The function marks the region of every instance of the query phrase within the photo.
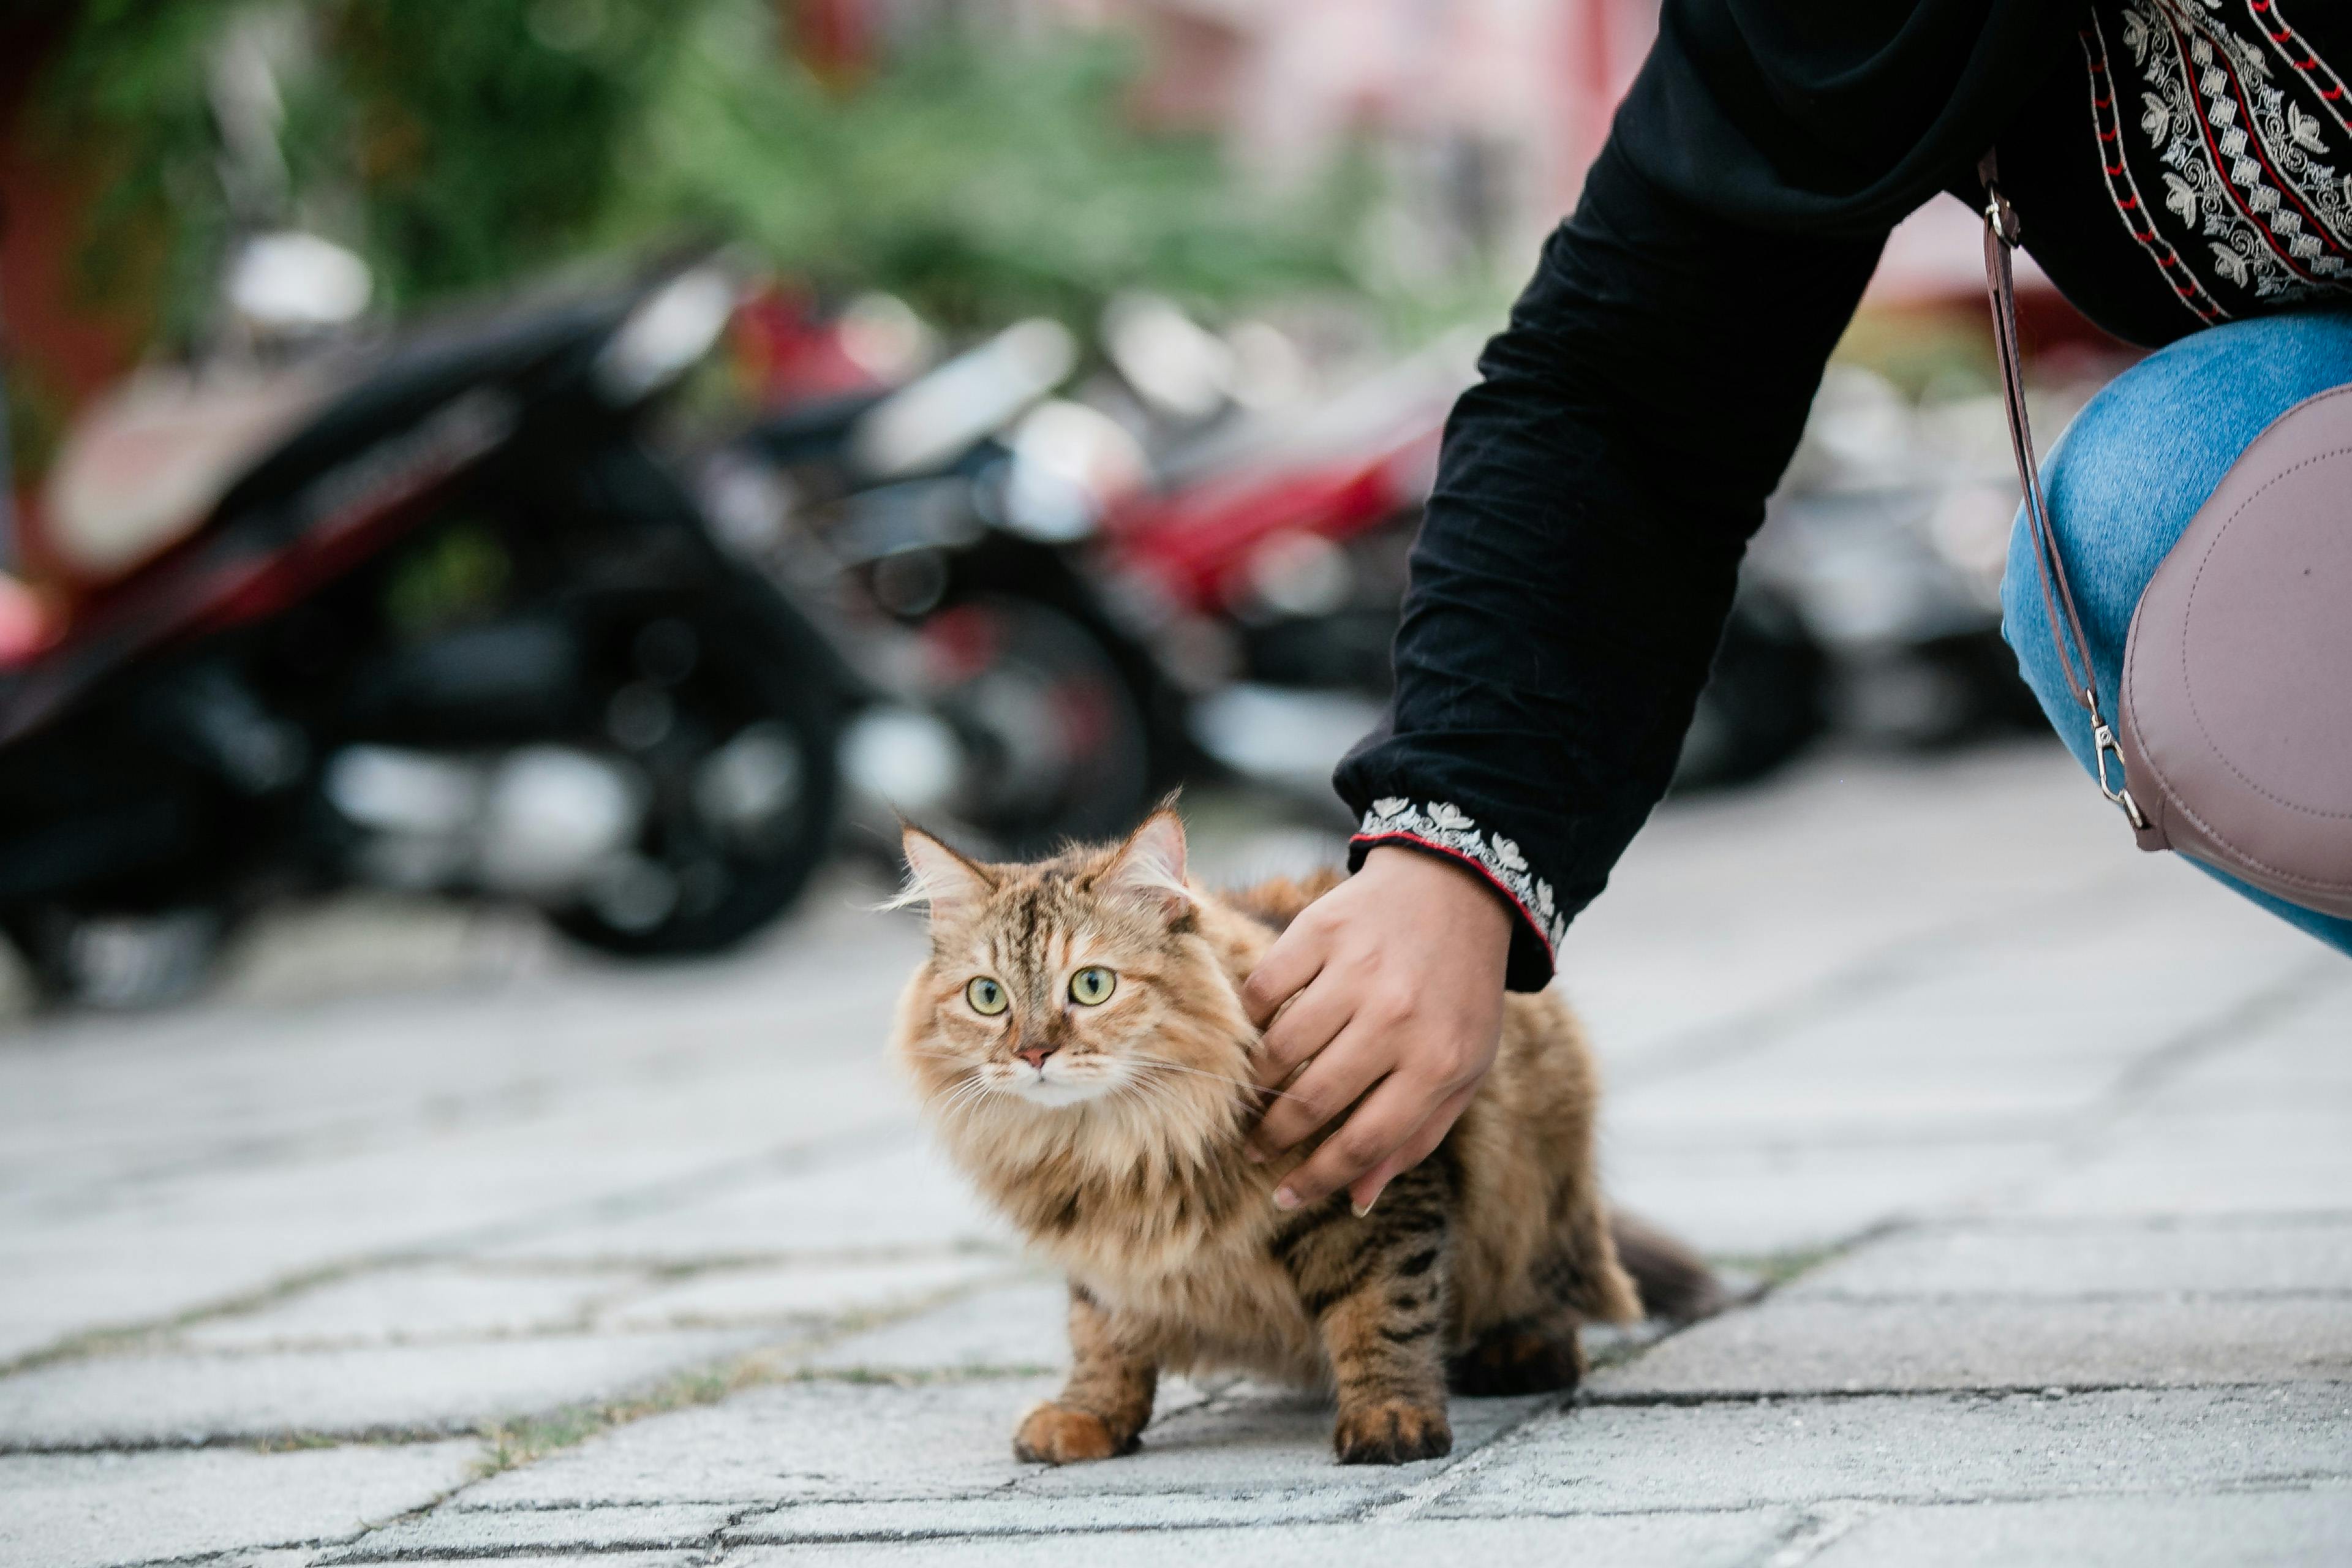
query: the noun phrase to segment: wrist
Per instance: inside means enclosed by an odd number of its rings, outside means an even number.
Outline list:
[[[1499,953],[1507,950],[1519,914],[1516,903],[1472,867],[1451,857],[1403,845],[1383,844],[1370,847],[1360,875],[1375,875],[1382,883],[1394,883],[1399,898],[1420,904],[1444,930],[1454,931]]]

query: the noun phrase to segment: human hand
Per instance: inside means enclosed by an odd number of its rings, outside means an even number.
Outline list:
[[[1468,868],[1414,849],[1376,846],[1360,872],[1308,907],[1297,918],[1246,981],[1242,998],[1254,1022],[1265,1030],[1256,1077],[1263,1089],[1281,1088],[1252,1137],[1253,1158],[1271,1158],[1297,1144],[1353,1103],[1356,1109],[1274,1194],[1277,1207],[1303,1207],[1345,1186],[1359,1215],[1370,1209],[1388,1183],[1434,1151],[1491,1067],[1498,1047],[1513,913],[1501,898]]]

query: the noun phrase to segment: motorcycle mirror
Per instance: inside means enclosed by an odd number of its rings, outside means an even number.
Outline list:
[[[1147,483],[1150,459],[1135,436],[1108,416],[1081,403],[1054,398],[1037,405],[1014,426],[1009,441],[1011,462],[1003,497],[1004,521],[1013,531],[1041,542],[1066,543],[1088,536],[1112,504]]]
[[[732,276],[719,264],[705,264],[680,271],[639,302],[601,352],[593,370],[599,388],[614,406],[627,406],[676,380],[705,357],[718,342],[733,316],[740,292]]]
[[[851,459],[867,475],[892,479],[931,471],[1001,429],[1067,379],[1076,365],[1078,351],[1075,337],[1057,321],[1042,318],[1019,322],[889,396],[860,418],[851,441]]]
[[[229,303],[241,318],[261,331],[288,333],[331,329],[354,321],[365,310],[373,295],[373,274],[365,262],[351,250],[314,235],[296,230],[261,235],[247,241],[238,252],[226,283]]]
[[[1155,295],[1136,293],[1120,295],[1106,308],[1102,322],[1104,346],[1114,365],[1131,387],[1159,413],[1189,423],[1202,420],[1221,410],[1233,391],[1236,367],[1234,348],[1193,321],[1174,302]]]

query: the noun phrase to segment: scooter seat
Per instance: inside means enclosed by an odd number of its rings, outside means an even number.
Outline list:
[[[277,371],[149,369],[100,401],[74,428],[52,469],[46,493],[48,554],[77,586],[87,589],[116,582],[196,531],[236,481],[331,400],[339,380],[320,367],[308,366]]]

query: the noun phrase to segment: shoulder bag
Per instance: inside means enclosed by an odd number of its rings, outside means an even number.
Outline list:
[[[1987,194],[1985,258],[2003,391],[2042,597],[2066,683],[2090,731],[2100,789],[2123,812],[2143,850],[2174,849],[2297,905],[2352,918],[2352,384],[2316,395],[2283,413],[2238,458],[2153,575],[2132,616],[2115,721],[2103,713],[2084,632],[2042,489],[2023,394],[2011,257],[2021,233],[1989,153],[1979,169]]]

